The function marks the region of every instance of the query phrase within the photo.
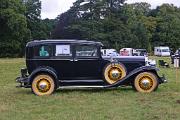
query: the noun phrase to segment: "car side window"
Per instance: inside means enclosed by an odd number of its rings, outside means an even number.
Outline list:
[[[56,45],[55,50],[55,56],[72,56],[71,46],[69,45]]]
[[[78,45],[80,46],[76,46],[76,57],[97,57],[98,56],[97,53],[97,47],[96,46],[88,45]]]
[[[34,49],[34,57],[49,57],[52,53],[52,46],[44,45],[40,45],[42,46],[35,46]]]

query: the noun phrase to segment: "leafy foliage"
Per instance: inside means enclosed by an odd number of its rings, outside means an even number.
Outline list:
[[[124,0],[77,0],[71,8],[66,12],[58,16],[57,19],[58,23],[53,34],[53,38],[70,39],[84,39],[102,41],[107,47],[119,49],[123,47],[146,48],[150,52],[152,52],[154,46],[163,45],[169,46],[175,49],[179,48],[180,42],[180,35],[178,34],[180,30],[180,8],[175,7],[174,5],[164,4],[160,6],[155,9],[150,9],[151,5],[144,2],[140,3],[128,4],[124,3]]]
[[[114,48],[118,50],[123,47],[144,48],[151,52],[152,52],[154,46],[158,46],[162,45],[169,46],[175,50],[180,47],[180,8],[177,7],[171,4],[164,4],[159,6],[155,9],[151,9],[151,5],[145,2],[139,3],[129,4],[125,3],[124,4],[125,0],[77,0],[70,9],[66,12],[60,15],[55,19],[46,19],[42,20],[40,15],[41,13],[41,4],[40,0],[0,0],[0,57],[16,57],[24,55],[24,51],[25,45],[28,41],[36,39],[47,39],[51,38],[58,39],[83,39],[99,41],[103,42],[108,48]]]
[[[0,42],[0,57],[7,57],[12,55],[15,56],[22,54],[22,49],[21,49],[24,44],[21,43],[26,43],[26,40],[28,40],[30,31],[27,29],[27,25],[26,18],[23,14],[25,13],[25,6],[23,6],[20,0],[1,0],[0,3],[1,3],[0,6]]]
[[[25,44],[32,39],[45,39],[50,38],[52,29],[53,29],[54,25],[54,20],[44,19],[46,20],[41,20],[40,16],[41,10],[41,4],[39,0],[0,0],[0,52],[0,57],[16,57],[23,56],[24,52]]]

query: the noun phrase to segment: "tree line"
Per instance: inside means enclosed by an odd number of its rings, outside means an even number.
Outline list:
[[[77,0],[69,10],[61,14],[54,19],[48,19],[42,20],[40,15],[41,11],[41,2],[38,0],[0,0],[0,57],[18,57],[24,55],[24,50],[25,44],[29,41],[36,39],[82,39],[100,41],[108,48],[114,48],[118,50],[123,47],[144,48],[151,52],[152,52],[154,46],[158,46],[163,45],[168,46],[174,49],[174,50],[180,47],[180,9],[172,4],[164,4],[155,8],[156,9],[151,9],[151,5],[145,2],[130,4],[125,3],[125,0]]]
[[[40,0],[0,0],[0,57],[20,57],[24,56],[24,49],[27,42],[32,40],[35,39],[39,40],[40,39],[45,39],[50,38],[51,34],[51,32],[55,26],[55,24],[54,20],[48,19],[46,19],[42,20],[40,15],[41,13],[41,4]]]

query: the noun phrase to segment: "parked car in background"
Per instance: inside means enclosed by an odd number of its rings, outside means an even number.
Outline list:
[[[120,56],[133,56],[133,48],[123,48],[121,49],[120,50]]]
[[[147,54],[147,50],[145,49],[133,49],[133,56],[146,56]]]
[[[154,55],[159,56],[170,56],[170,48],[165,46],[160,46],[158,47],[154,47]]]
[[[119,55],[115,49],[101,49],[102,56],[119,56]]]
[[[99,42],[90,41],[82,40],[35,40],[27,43],[26,48],[26,68],[21,68],[21,76],[15,79],[19,83],[20,83],[19,87],[31,88],[34,94],[41,96],[45,95],[49,95],[53,93],[56,89],[61,88],[61,89],[66,88],[112,88],[126,85],[131,86],[140,92],[147,93],[151,92],[157,89],[160,84],[166,82],[165,76],[160,77],[157,72],[157,68],[148,64],[148,60],[143,56],[113,56],[115,57],[107,56],[102,56],[101,51],[103,44]]]

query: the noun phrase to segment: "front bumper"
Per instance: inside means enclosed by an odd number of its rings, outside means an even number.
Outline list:
[[[21,71],[21,75],[15,79],[17,83],[20,83],[15,87],[23,87],[27,88],[30,87],[29,84],[29,78],[27,74],[27,69],[26,68],[22,68]]]

